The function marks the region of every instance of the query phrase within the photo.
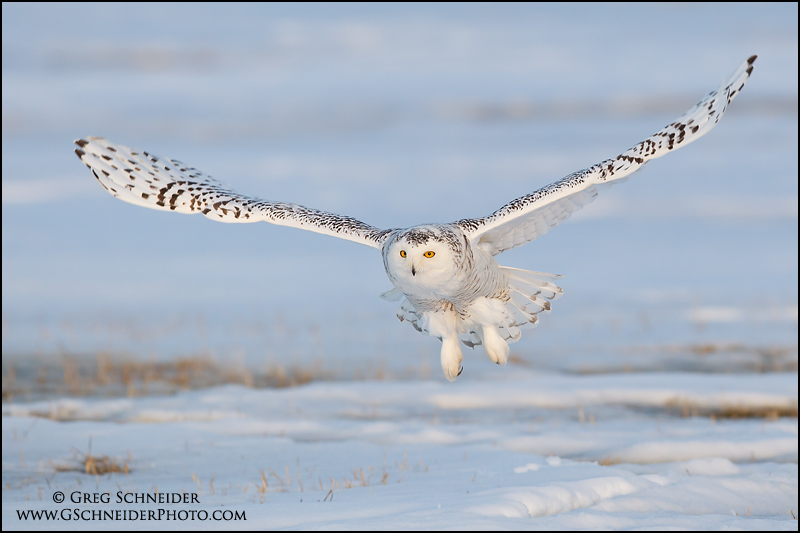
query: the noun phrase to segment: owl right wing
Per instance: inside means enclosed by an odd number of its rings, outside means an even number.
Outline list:
[[[570,175],[530,194],[516,199],[484,218],[460,220],[456,223],[473,243],[494,255],[529,242],[544,234],[567,218],[574,212],[593,200],[599,189],[622,181],[649,161],[690,143],[704,135],[717,124],[732,100],[741,90],[751,74],[757,56],[753,55],[738,67],[735,73],[726,80],[717,91],[711,92],[677,120],[622,154]]]
[[[290,203],[267,201],[241,195],[225,187],[215,179],[177,160],[159,157],[144,151],[134,150],[99,137],[75,140],[77,155],[92,172],[100,184],[112,195],[126,202],[154,209],[184,213],[201,213],[213,220],[232,223],[242,223],[262,221],[307,230],[348,240],[380,249],[392,230],[381,230],[350,217],[325,212]]]

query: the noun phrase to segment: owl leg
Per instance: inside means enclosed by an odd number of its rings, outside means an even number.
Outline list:
[[[441,363],[445,377],[450,381],[454,381],[461,373],[463,369],[461,362],[463,358],[458,337],[453,335],[453,337],[443,338],[443,343],[441,351]]]
[[[434,312],[425,313],[424,321],[427,329],[431,335],[442,339],[441,362],[444,374],[447,379],[451,381],[455,380],[462,370],[461,364],[463,357],[458,336],[458,315],[452,310],[447,309]]]
[[[496,326],[482,326],[483,338],[483,342],[484,348],[491,361],[497,364],[504,365],[507,363],[509,348],[508,344],[500,335]]]

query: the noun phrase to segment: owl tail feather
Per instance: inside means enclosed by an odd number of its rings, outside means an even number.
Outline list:
[[[506,342],[511,343],[515,342],[521,338],[520,327],[524,325],[536,325],[538,321],[538,313],[550,312],[550,302],[563,295],[563,290],[551,281],[563,276],[552,274],[500,266],[500,270],[507,277],[509,289],[509,299],[505,304],[505,310],[503,318],[497,325],[499,334]],[[480,328],[460,332],[459,336],[462,343],[469,347],[484,345]]]
[[[560,275],[524,270],[508,267],[500,266],[500,271],[506,275],[510,291],[509,300],[506,304],[509,320],[508,322],[499,326],[500,331],[507,342],[514,342],[521,337],[519,327],[526,324],[536,325],[538,321],[538,313],[549,312],[551,308],[551,302],[563,295],[563,290],[551,281],[561,277]]]
[[[563,290],[551,281],[561,277],[560,275],[524,270],[510,267],[500,266],[500,270],[507,276],[510,287],[515,291],[527,297],[529,295],[540,296],[548,300],[553,300],[558,298],[563,294]]]

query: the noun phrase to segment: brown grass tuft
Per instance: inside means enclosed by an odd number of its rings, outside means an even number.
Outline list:
[[[130,454],[127,460],[121,460],[103,455],[93,455],[91,452],[91,438],[89,439],[89,450],[85,453],[75,450],[78,459],[77,463],[64,465],[56,465],[54,469],[58,472],[81,472],[90,475],[97,476],[114,473],[119,473],[127,475],[130,473]]]
[[[701,407],[692,402],[676,400],[665,404],[665,411],[669,414],[685,417],[695,417],[700,416],[709,417],[715,420],[722,418],[735,419],[758,418],[764,418],[768,420],[776,420],[781,417],[798,417],[798,402],[789,402],[784,405],[768,406],[725,405],[717,407]]]
[[[107,353],[98,353],[95,357],[63,356],[59,359],[43,361],[20,357],[12,361],[3,361],[2,397],[4,401],[22,400],[28,401],[50,396],[139,396],[151,394],[169,394],[184,390],[204,388],[225,384],[239,384],[249,387],[288,387],[301,385],[312,381],[335,378],[333,374],[324,370],[321,364],[317,363],[305,367],[276,365],[257,373],[243,364],[232,364],[228,361],[220,363],[208,355],[201,354],[165,361],[137,361],[123,355],[115,357]]]

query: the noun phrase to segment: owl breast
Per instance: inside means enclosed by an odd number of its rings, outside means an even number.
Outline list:
[[[419,312],[435,310],[449,304],[462,315],[477,298],[488,297],[505,292],[507,282],[494,258],[482,250],[473,248],[469,240],[456,225],[426,225],[402,230],[389,239],[383,249],[384,263],[388,276],[396,288],[400,290]]]

